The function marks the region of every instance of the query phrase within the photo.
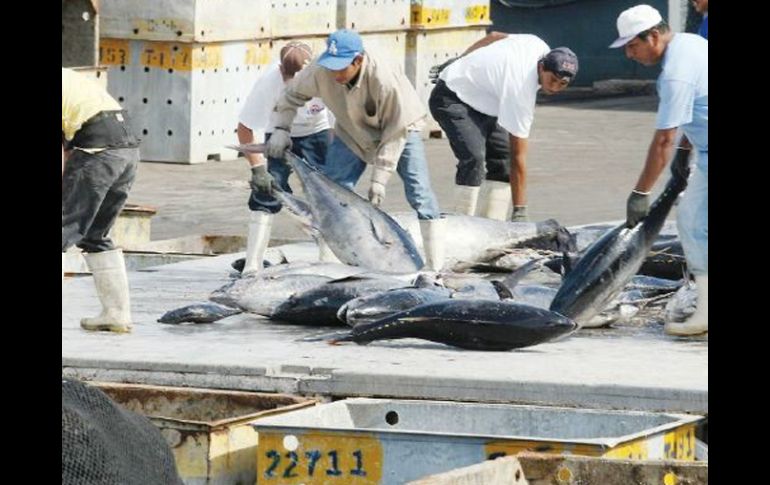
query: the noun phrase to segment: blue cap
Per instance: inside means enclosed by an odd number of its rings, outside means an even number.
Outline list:
[[[332,70],[340,70],[345,68],[350,65],[356,56],[363,53],[363,44],[360,35],[354,31],[346,29],[341,29],[329,35],[327,42],[327,48],[317,61],[322,67]]]

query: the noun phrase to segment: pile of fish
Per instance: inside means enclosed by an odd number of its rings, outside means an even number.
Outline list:
[[[170,311],[158,320],[164,323],[198,322],[205,323],[246,311],[282,324],[313,326],[349,325],[350,331],[333,341],[364,344],[383,339],[417,338],[473,350],[512,350],[562,338],[581,328],[630,322],[646,311],[681,320],[694,310],[694,290],[685,281],[686,268],[675,230],[663,226],[674,200],[686,185],[686,172],[675,173],[645,219],[633,229],[611,223],[565,228],[552,220],[535,223],[503,222],[468,216],[447,215],[447,233],[453,236],[446,246],[446,263],[441,272],[421,272],[419,225],[413,214],[397,214],[392,218],[355,193],[337,185],[301,159],[289,155],[288,160],[300,180],[309,204],[285,192],[277,196],[313,237],[321,235],[342,263],[289,262],[270,266],[254,276],[239,277],[212,293],[209,301]]]

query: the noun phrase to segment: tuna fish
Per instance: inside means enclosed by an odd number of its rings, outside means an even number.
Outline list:
[[[199,323],[210,323],[242,312],[242,310],[215,303],[206,302],[189,305],[173,310],[167,312],[157,320],[158,322],[169,324],[179,324],[184,322]]]
[[[672,175],[663,191],[652,206],[647,216],[640,223],[629,229],[623,223],[603,235],[588,248],[573,269],[565,276],[562,284],[550,307],[551,310],[571,318],[582,325],[588,322],[609,304],[638,271],[656,239],[674,203],[681,192],[686,188],[689,169],[687,162],[688,152],[679,150],[673,164]]]
[[[350,341],[365,345],[375,340],[417,338],[472,350],[491,350],[502,351],[526,347],[549,341],[567,335],[577,328],[577,324],[568,318],[548,310],[507,301],[463,300],[447,300],[424,304],[371,323],[356,325],[347,336],[337,339],[333,343]]]

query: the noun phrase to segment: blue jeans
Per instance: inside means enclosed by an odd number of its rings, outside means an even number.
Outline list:
[[[410,205],[417,213],[419,219],[434,219],[439,217],[439,210],[436,197],[431,187],[423,141],[419,132],[408,132],[406,144],[397,164],[397,172],[403,181],[406,198]],[[343,143],[339,138],[335,137],[329,148],[326,158],[327,162],[323,169],[325,174],[330,178],[351,191],[365,170],[366,164]]]
[[[688,185],[679,202],[677,212],[677,222],[679,234],[690,272],[695,275],[703,275],[708,273],[708,152],[698,152],[696,162],[688,181]]]
[[[291,151],[296,155],[305,159],[313,166],[320,167],[324,165],[329,144],[329,129],[314,134],[302,137],[292,137],[292,144]],[[286,192],[293,193],[287,181],[292,171],[290,166],[285,160],[268,157],[268,171],[273,177],[277,185]],[[263,193],[252,191],[248,203],[249,208],[253,211],[263,211],[275,214],[281,210],[282,204],[273,197]],[[265,143],[271,137],[267,133]]]

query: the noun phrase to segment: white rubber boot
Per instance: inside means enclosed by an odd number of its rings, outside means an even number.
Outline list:
[[[270,237],[273,214],[262,211],[251,211],[247,244],[246,260],[242,272],[242,276],[254,275],[260,272],[263,268],[263,262],[264,256]]]
[[[340,263],[340,261],[333,252],[322,237],[318,237],[316,240],[318,245],[319,253],[319,262]]]
[[[486,180],[482,186],[482,200],[484,205],[481,208],[479,216],[491,219],[503,221],[509,220],[509,216],[512,204],[512,196],[509,182],[503,182]]]
[[[420,229],[423,241],[423,245],[425,257],[425,263],[424,270],[434,271],[438,271],[442,269],[444,263],[445,253],[446,221],[445,217],[442,216],[437,219],[420,220]]]
[[[683,322],[665,322],[664,330],[667,334],[672,335],[685,336],[702,334],[708,332],[708,274],[694,276],[698,295],[697,296],[696,310],[688,319]]]
[[[455,187],[454,196],[455,208],[454,210],[456,214],[475,216],[480,187],[456,185]]]
[[[129,290],[124,257],[121,249],[112,250],[96,253],[85,254],[86,262],[90,271],[92,272],[97,293],[103,308],[101,313],[93,318],[82,318],[81,327],[90,331],[103,330],[115,332],[129,332],[132,326],[130,308]]]

